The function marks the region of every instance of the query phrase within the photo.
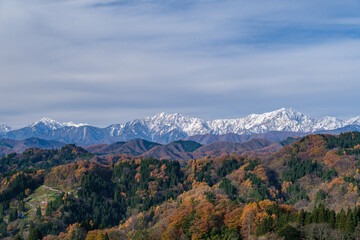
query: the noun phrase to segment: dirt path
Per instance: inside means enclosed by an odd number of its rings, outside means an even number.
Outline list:
[[[51,187],[44,185],[42,185],[43,187],[49,190],[59,192],[57,191],[61,191],[56,189],[55,189]]]
[[[29,205],[30,205],[34,212],[35,210],[36,212],[36,208],[34,207],[35,206],[28,202],[24,202]]]

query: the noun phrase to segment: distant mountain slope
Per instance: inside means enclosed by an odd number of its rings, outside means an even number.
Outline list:
[[[251,151],[261,149],[269,146],[274,143],[267,140],[261,139],[253,139],[251,140],[243,143],[223,142],[214,142],[204,146],[198,149],[193,153],[196,158],[199,158],[207,155],[212,156],[219,156],[227,154],[241,154],[247,151]]]
[[[123,153],[136,156],[139,155],[143,154],[143,153],[148,151],[154,147],[160,145],[157,143],[151,142],[144,140],[140,139],[136,139],[128,142],[121,146],[121,153]]]
[[[272,144],[273,143],[264,139],[253,139],[251,140],[243,143],[223,142],[214,142],[204,146],[196,150],[196,152],[205,152],[222,149],[229,149],[233,151],[240,150],[246,150],[248,151],[257,149],[262,148],[268,146]]]
[[[84,149],[73,144],[69,144],[64,146],[59,149],[50,149],[28,148],[23,152],[19,154],[15,153],[9,154],[5,156],[0,158],[0,173],[15,170],[19,171],[27,168],[44,169],[48,169],[59,165],[71,163],[77,160],[87,160],[91,159],[94,155],[88,152]],[[39,140],[40,142],[43,140]]]
[[[41,134],[40,137],[46,139],[58,139],[61,141],[68,143],[74,143],[83,146],[85,146],[93,144],[93,142],[100,142],[104,139],[104,135],[106,135],[106,130],[104,129],[85,125],[87,126],[82,126],[78,127],[74,126],[68,126],[58,129],[50,131],[44,134]]]
[[[180,140],[178,141],[174,141],[167,145],[168,148],[173,148],[186,152],[193,152],[201,147],[202,147],[202,145],[196,142],[192,141],[186,141]]]
[[[289,137],[298,137],[305,136],[310,133],[306,133],[290,132],[282,131],[270,131],[270,132],[259,134],[253,134],[249,135],[245,134],[240,135],[231,133],[222,135],[216,135],[212,134],[204,135],[198,135],[187,137],[185,140],[195,141],[199,143],[204,145],[209,144],[213,142],[223,141],[228,142],[239,142],[239,143],[248,141],[252,139],[263,139],[275,142],[284,140],[285,139]]]
[[[99,128],[90,126],[82,126],[78,127],[72,126],[67,126],[59,128],[50,128],[42,123],[38,123],[38,124],[32,127],[28,127],[21,129],[15,130],[7,133],[7,137],[18,140],[35,136],[42,139],[53,140],[59,141],[67,143],[75,143],[84,146],[93,144],[94,142],[98,142],[103,140],[107,130]]]
[[[185,160],[201,158],[207,156],[221,156],[227,154],[241,154],[250,151],[256,151],[276,144],[276,147],[267,150],[263,150],[263,152],[274,152],[278,150],[283,146],[279,143],[274,143],[270,141],[262,139],[253,139],[245,143],[223,142],[214,142],[205,146],[193,141],[175,141],[166,145],[162,145],[144,140],[133,140],[126,143],[122,142],[111,144],[104,144],[89,146],[85,148],[89,152],[100,155],[115,155],[126,154],[134,156],[139,156],[145,158],[167,159],[174,160]]]
[[[244,142],[254,138],[262,138],[274,141],[279,141],[289,136],[302,136],[307,134],[331,131],[331,133],[338,133],[346,131],[355,131],[360,129],[360,117],[343,120],[332,117],[326,117],[319,119],[314,119],[292,109],[282,108],[278,110],[262,114],[252,114],[244,118],[232,119],[223,119],[207,121],[197,118],[182,115],[177,113],[173,114],[160,113],[152,117],[130,121],[124,124],[114,124],[104,128],[100,128],[84,124],[64,123],[60,123],[50,119],[44,118],[26,127],[20,129],[14,130],[7,126],[1,124],[0,131],[0,137],[20,140],[32,137],[36,137],[49,140],[54,140],[69,143],[75,143],[82,146],[105,143],[111,143],[136,139],[143,139],[148,141],[166,144],[176,140],[184,139],[196,141],[203,144],[219,141]]]
[[[341,128],[331,130],[323,131],[318,131],[315,133],[322,133],[329,134],[338,135],[345,132],[360,131],[360,126],[356,125],[348,125],[350,126],[346,126]]]
[[[60,142],[56,141],[52,141],[35,138],[28,138],[30,139],[22,140],[4,139],[0,139],[0,157],[7,155],[5,154],[16,153],[21,153],[27,149],[30,148],[50,149],[54,149],[63,147],[63,146],[67,144]]]
[[[140,139],[136,139],[128,142],[118,142],[111,144],[104,144],[94,145],[86,147],[84,148],[90,152],[101,155],[105,155],[126,154],[136,156],[140,155],[159,145],[158,143],[151,142],[144,140]]]
[[[101,144],[93,145],[85,147],[86,150],[90,152],[92,152],[98,154],[107,154],[111,153],[115,154],[121,146],[122,146],[127,142],[115,142],[117,143],[109,144]]]
[[[141,155],[146,158],[167,159],[187,160],[193,158],[193,152],[202,147],[202,145],[196,142],[192,141],[175,141],[171,143],[166,145],[161,145],[157,146],[146,152]]]

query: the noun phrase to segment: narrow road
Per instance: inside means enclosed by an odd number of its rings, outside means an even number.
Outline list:
[[[36,208],[30,203],[28,202],[24,202],[29,205],[30,205],[34,212],[35,210],[36,212]]]

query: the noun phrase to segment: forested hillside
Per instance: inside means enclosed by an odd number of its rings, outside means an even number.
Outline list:
[[[17,239],[198,239],[360,239],[360,132],[348,132],[338,136],[321,134],[306,136],[272,154],[255,155],[251,154],[238,155],[228,154],[217,157],[210,156],[186,161],[163,160],[128,156],[113,156],[111,161],[107,157],[106,161],[89,153],[85,150],[70,144],[59,150],[28,149],[22,154],[12,154],[1,158],[0,233],[2,238]],[[182,144],[182,148],[189,151],[194,151],[194,147]]]

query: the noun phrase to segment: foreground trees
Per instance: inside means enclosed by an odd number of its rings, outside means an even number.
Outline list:
[[[360,234],[360,157],[357,152],[360,139],[357,134],[344,134],[337,137],[322,135],[316,135],[303,138],[275,154],[256,157],[252,156],[227,155],[220,157],[209,157],[183,162],[120,156],[117,163],[110,165],[104,165],[92,160],[74,160],[79,156],[89,157],[85,151],[70,145],[61,152],[33,150],[26,153],[25,163],[36,162],[36,166],[47,166],[48,170],[32,168],[7,171],[1,175],[0,208],[0,237],[39,239],[43,236],[48,239],[245,239],[261,237],[267,239],[357,239]],[[19,154],[2,159],[4,164],[11,164],[10,158],[15,159],[11,168],[22,163]],[[62,165],[58,156],[69,158],[71,163]],[[4,170],[10,166],[1,166]]]

